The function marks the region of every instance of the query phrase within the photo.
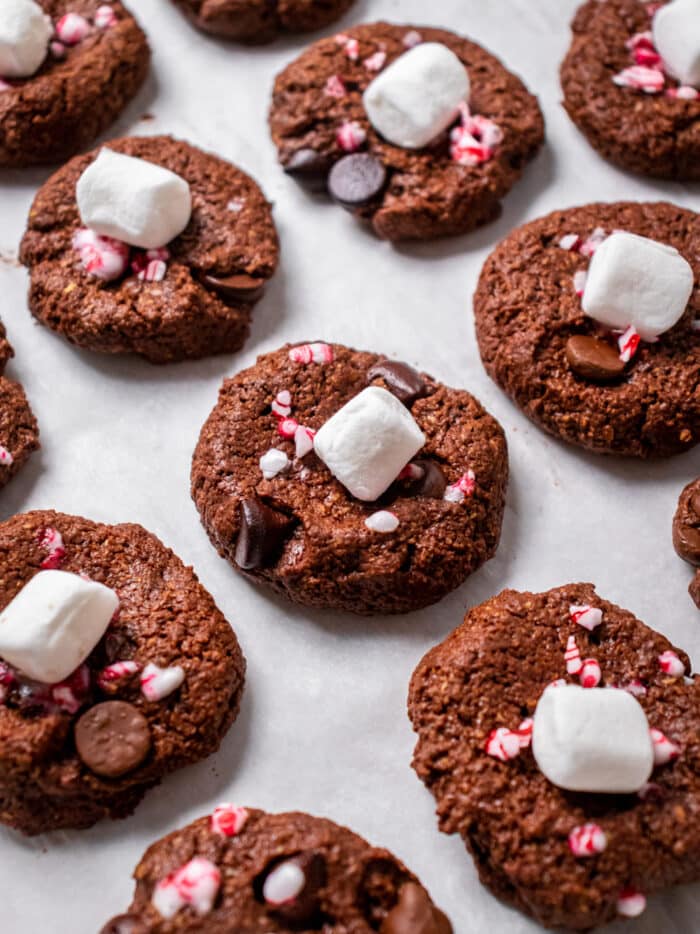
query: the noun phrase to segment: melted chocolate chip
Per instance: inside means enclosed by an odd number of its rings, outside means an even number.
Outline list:
[[[257,300],[262,294],[265,288],[266,280],[245,274],[237,274],[225,277],[218,277],[207,275],[201,277],[202,284],[215,291],[224,298],[238,301],[249,302]]]
[[[306,880],[303,888],[294,899],[281,905],[275,906],[272,910],[274,914],[296,925],[315,926],[313,922],[320,916],[320,893],[326,882],[326,865],[324,857],[320,854],[312,852],[305,852],[285,861],[297,865],[302,871]]]
[[[313,192],[325,192],[328,174],[330,166],[327,159],[313,149],[306,148],[295,152],[284,166],[284,171],[291,176],[304,187]]]
[[[447,481],[440,467],[433,461],[425,459],[418,459],[412,462],[423,470],[423,476],[411,482],[407,490],[407,494],[415,496],[424,496],[430,498],[443,499],[443,495],[447,486]]]
[[[614,348],[606,342],[590,336],[582,335],[575,335],[568,339],[565,350],[567,360],[572,371],[577,375],[592,382],[601,383],[613,380],[621,376],[625,369],[625,365]]]
[[[380,195],[385,186],[387,178],[386,169],[376,157],[368,153],[354,153],[341,158],[331,169],[328,179],[328,191],[333,199],[348,210],[353,210],[367,205]]]
[[[235,561],[244,571],[271,567],[277,560],[294,524],[294,520],[282,513],[266,505],[256,498],[242,500],[240,504],[240,530],[235,552]]]
[[[386,916],[380,929],[380,934],[452,934],[452,927],[446,916],[433,905],[425,889],[416,883],[408,882],[400,890],[398,903]]]
[[[83,763],[97,775],[115,778],[132,771],[146,758],[151,747],[151,737],[148,721],[134,705],[121,701],[107,701],[91,708],[79,718],[75,728],[75,741],[78,754]]]
[[[367,374],[367,383],[380,378],[384,381],[388,390],[393,394],[405,405],[409,407],[417,399],[423,397],[427,394],[427,386],[421,375],[414,369],[407,364],[399,361],[381,360],[371,367]]]

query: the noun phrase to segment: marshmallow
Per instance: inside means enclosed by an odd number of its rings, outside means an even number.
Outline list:
[[[53,28],[49,17],[45,15],[41,7],[32,0],[0,0],[0,76],[14,78],[31,76],[36,72],[46,57],[49,41],[53,33]]]
[[[650,777],[654,762],[653,748],[646,716],[638,701],[626,691],[612,688],[588,689],[568,684],[546,688],[539,701],[535,712],[532,739],[532,752],[539,768],[552,783],[565,790],[600,793],[636,793]]]
[[[444,45],[437,43],[424,43],[403,54],[370,83],[363,96],[364,107],[373,126],[387,141],[404,148],[417,149],[425,146],[450,125],[458,114],[460,104],[469,100],[470,80],[465,67],[458,57]]]
[[[658,10],[654,17],[652,28],[654,44],[662,58],[666,69],[684,85],[700,87],[700,0],[674,0]]]
[[[363,501],[374,501],[387,489],[406,465],[425,444],[425,437],[408,410],[394,395],[381,387],[368,387],[352,399],[329,419],[316,434],[314,444],[315,452],[352,495]]]
[[[191,216],[191,195],[188,183],[178,175],[152,162],[132,157],[103,148],[97,157],[80,176],[76,188],[77,203],[83,223],[100,235],[115,238],[136,247],[151,249],[165,246],[185,229]]]
[[[694,287],[694,275],[691,267],[675,248],[631,233],[619,231],[612,234],[598,247],[590,263],[581,305],[585,313],[610,328],[624,330],[631,324],[643,340],[653,340],[674,325],[683,316]]]
[[[105,632],[120,603],[116,593],[100,583],[83,579],[79,575],[57,570],[37,572],[0,614],[0,657],[30,678],[48,684],[55,684],[67,678],[88,656]]]

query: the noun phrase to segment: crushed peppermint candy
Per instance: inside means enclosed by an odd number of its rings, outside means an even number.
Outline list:
[[[316,432],[312,429],[305,426],[298,426],[294,434],[295,450],[295,457],[298,459],[302,458],[313,450],[314,444],[314,440]]]
[[[603,228],[597,227],[593,231],[589,237],[580,245],[579,252],[585,257],[591,258],[598,248],[607,238],[608,234]]]
[[[58,20],[55,25],[55,32],[59,41],[65,45],[70,46],[76,45],[84,39],[89,33],[91,28],[89,22],[82,16],[76,13],[67,13]]]
[[[275,906],[284,905],[294,900],[303,891],[307,880],[302,868],[295,862],[291,860],[286,860],[275,867],[267,876],[264,882],[262,893],[266,903]]]
[[[278,420],[278,434],[282,437],[289,440],[293,439],[295,437],[298,427],[298,423],[295,418],[282,418]]]
[[[151,900],[153,905],[162,917],[169,919],[184,907],[189,906],[200,916],[208,914],[212,909],[220,887],[221,877],[219,869],[210,861],[201,857],[195,857],[155,885]]]
[[[150,701],[159,701],[170,695],[181,686],[185,679],[185,673],[181,666],[174,666],[162,668],[153,663],[148,663],[141,672],[140,684],[143,695]]]
[[[259,465],[264,478],[269,481],[289,468],[290,462],[286,453],[280,449],[272,448],[259,458]]]
[[[425,474],[425,470],[421,465],[411,462],[404,467],[400,473],[397,479],[402,480],[417,481],[423,478]]]
[[[408,49],[413,48],[423,42],[422,35],[416,30],[411,30],[405,34],[402,40],[402,44]]]
[[[48,527],[39,533],[39,541],[40,547],[44,548],[48,553],[41,563],[42,569],[51,570],[60,568],[65,554],[65,545],[61,534],[58,530]]]
[[[66,46],[61,42],[55,40],[50,42],[49,46],[49,50],[52,57],[58,60],[65,58],[67,51]]]
[[[653,746],[654,758],[654,764],[657,766],[664,765],[679,757],[681,751],[679,746],[671,740],[661,731],[651,727],[650,734]]]
[[[396,530],[400,523],[398,517],[392,512],[385,510],[380,510],[367,517],[365,520],[366,527],[373,531],[384,533],[390,533]]]
[[[590,857],[604,852],[607,846],[607,837],[604,831],[598,824],[592,823],[588,823],[575,827],[570,833],[568,839],[568,844],[572,853],[575,857],[582,858]]]
[[[308,344],[304,344],[294,347],[289,350],[289,358],[293,362],[307,365],[311,363],[329,363],[333,361],[334,357],[333,349],[330,345],[320,342],[316,342]]]
[[[681,100],[692,101],[697,100],[700,96],[700,91],[692,86],[684,86],[668,88],[665,93],[667,97]]]
[[[327,96],[338,99],[345,97],[347,92],[345,84],[342,78],[337,75],[332,75],[327,80],[324,88],[324,92]]]
[[[587,688],[594,688],[598,686],[602,678],[602,673],[599,663],[594,659],[587,659],[583,661],[579,676],[582,687]]]
[[[645,895],[632,887],[629,887],[622,890],[619,895],[616,906],[618,914],[623,917],[630,918],[634,918],[640,916],[646,908],[647,902]]]
[[[243,210],[244,204],[243,200],[237,199],[230,199],[226,206],[227,210],[233,213],[239,213]]]
[[[584,293],[588,277],[588,274],[586,270],[577,270],[573,277],[573,281],[574,289],[578,297],[582,297]]]
[[[504,762],[517,757],[522,750],[529,747],[532,739],[533,721],[530,717],[523,720],[517,730],[513,731],[503,727],[499,727],[491,732],[486,741],[484,749],[487,754]]]
[[[278,392],[271,406],[272,411],[274,415],[280,418],[285,418],[291,414],[292,408],[292,397],[289,390],[283,390]]]
[[[580,652],[577,645],[575,637],[571,634],[568,638],[565,654],[566,669],[568,674],[572,675],[576,675],[580,673],[583,667],[583,663]]]
[[[665,86],[665,74],[659,68],[642,65],[633,65],[616,74],[612,80],[617,86],[631,88],[649,94],[659,94]]]
[[[640,337],[635,328],[631,325],[624,333],[619,336],[618,341],[618,345],[620,352],[620,359],[625,363],[629,362],[636,353],[638,349],[640,341]]]
[[[578,251],[582,244],[580,237],[576,234],[567,234],[558,241],[558,246],[565,251]]]
[[[365,59],[363,64],[366,69],[371,72],[378,72],[383,68],[386,62],[387,56],[386,52],[382,50],[379,50]]]
[[[632,696],[637,697],[645,696],[647,692],[647,689],[643,682],[637,679],[636,678],[620,688],[631,694]]]
[[[474,167],[482,164],[492,159],[498,146],[503,140],[503,132],[494,121],[480,115],[472,115],[467,103],[460,106],[460,124],[452,129],[450,136],[451,143],[450,150],[451,158],[460,165]]]
[[[357,39],[349,37],[344,34],[336,34],[335,39],[336,43],[343,48],[345,55],[352,61],[357,61],[359,57],[359,43]]]
[[[132,660],[125,660],[111,663],[100,671],[97,676],[97,684],[103,690],[115,682],[131,676],[141,670],[140,664]]]
[[[671,650],[667,650],[658,657],[659,664],[663,672],[675,678],[680,677],[685,674],[685,666],[677,654]]]
[[[603,615],[602,610],[588,605],[571,605],[569,608],[569,615],[572,622],[576,623],[589,631],[593,631],[598,626],[602,623]]]
[[[105,281],[111,281],[118,278],[124,274],[128,266],[129,260],[129,246],[121,241],[114,238],[101,236],[88,228],[81,228],[74,233],[72,241],[73,246],[79,254],[82,267],[86,272]]]
[[[116,25],[118,21],[117,17],[111,6],[105,4],[98,7],[93,20],[95,27],[102,30],[110,28]]]
[[[357,121],[345,121],[339,128],[336,135],[337,144],[346,152],[351,153],[358,151],[366,140],[366,132]]]
[[[234,837],[242,830],[248,820],[249,814],[246,808],[235,806],[232,804],[225,803],[217,806],[212,813],[210,822],[211,830],[225,837]]]
[[[10,467],[14,462],[14,458],[11,452],[4,446],[0,444],[0,466]]]
[[[476,486],[475,475],[473,471],[469,468],[457,482],[447,487],[442,498],[446,501],[458,504],[464,502],[465,498],[473,494]]]

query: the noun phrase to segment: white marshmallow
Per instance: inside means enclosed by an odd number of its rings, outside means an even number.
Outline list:
[[[650,777],[654,762],[653,748],[646,716],[638,701],[627,691],[611,688],[584,688],[569,684],[548,687],[541,696],[535,712],[532,739],[532,751],[539,768],[552,783],[565,790],[601,793],[632,793],[638,791]]]
[[[408,410],[394,395],[381,387],[368,387],[352,399],[329,419],[316,434],[314,444],[316,453],[340,482],[357,498],[364,501],[374,501],[382,494],[425,443],[425,437]]]
[[[675,0],[664,6],[655,14],[652,26],[653,39],[657,50],[662,57],[666,69],[683,84],[700,87],[700,0]]]
[[[460,104],[469,100],[470,82],[466,68],[457,56],[444,45],[437,43],[424,43],[403,54],[373,80],[364,93],[363,101],[366,112],[374,128],[388,141],[404,148],[415,149],[424,147],[450,125],[458,113]]]
[[[0,0],[0,76],[5,78],[28,77],[36,72],[46,57],[49,41],[53,33],[53,27],[49,18],[38,4],[30,0]]]
[[[673,326],[683,315],[694,287],[693,269],[675,248],[628,232],[615,232],[598,247],[590,263],[581,305],[585,313],[610,328],[624,330],[632,324],[643,340],[652,340]]]
[[[152,249],[165,246],[185,229],[191,216],[191,195],[188,183],[178,175],[149,161],[132,157],[103,148],[97,157],[80,176],[76,188],[77,203],[83,223],[102,236],[112,237],[137,247]]]
[[[116,593],[98,582],[85,580],[78,575],[58,570],[49,570],[36,573],[0,614],[0,657],[28,677],[47,684],[54,684],[67,678],[87,657],[103,635],[119,603]]]

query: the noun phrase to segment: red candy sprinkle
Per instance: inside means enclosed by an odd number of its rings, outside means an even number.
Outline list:
[[[664,765],[679,757],[681,751],[679,746],[668,738],[664,733],[657,729],[651,727],[650,734],[653,744],[654,758],[654,762],[656,766]]]
[[[248,811],[244,807],[239,807],[226,803],[216,807],[211,817],[211,827],[212,831],[226,837],[232,837],[237,835],[243,828],[249,817]]]
[[[603,852],[607,846],[607,836],[601,827],[594,823],[588,823],[583,825],[575,827],[569,835],[568,840],[569,847],[574,856],[581,858],[593,856]]]
[[[585,688],[593,688],[597,687],[601,680],[602,674],[599,663],[594,659],[586,659],[583,663],[580,672],[580,679],[581,685]]]
[[[576,643],[575,637],[573,635],[568,638],[565,654],[566,668],[568,674],[573,675],[579,674],[583,668],[583,664],[580,652]]]
[[[663,672],[675,678],[685,675],[685,666],[677,654],[671,650],[667,650],[658,657],[659,664]]]
[[[640,337],[635,328],[631,325],[618,339],[618,344],[620,351],[620,359],[626,363],[630,361],[637,351],[640,343]]]

